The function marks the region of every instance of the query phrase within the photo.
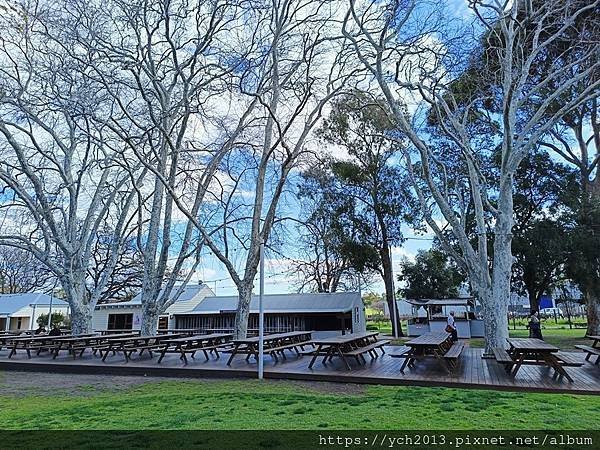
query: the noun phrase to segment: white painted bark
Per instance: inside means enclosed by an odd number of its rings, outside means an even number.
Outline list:
[[[448,76],[444,58],[437,59],[441,48],[431,48],[428,44],[430,36],[445,32],[444,21],[413,21],[416,2],[362,3],[349,0],[349,7],[344,23],[344,34],[352,42],[359,61],[374,77],[400,128],[417,151],[420,164],[419,172],[414,168],[410,151],[405,151],[406,164],[426,222],[436,234],[442,245],[469,274],[470,281],[483,306],[487,353],[494,347],[505,347],[508,334],[507,312],[510,295],[510,277],[512,265],[511,236],[513,212],[512,195],[512,176],[523,159],[543,134],[547,132],[566,114],[597,93],[600,81],[593,79],[577,95],[571,95],[571,90],[598,69],[597,48],[587,55],[589,65],[561,67],[543,79],[532,79],[530,75],[538,57],[563,34],[576,15],[588,13],[600,4],[597,0],[573,9],[571,17],[565,17],[564,2],[549,0],[526,10],[520,9],[522,2],[514,2],[508,7],[500,2],[472,3],[472,7],[477,9],[477,17],[502,47],[488,49],[497,57],[497,70],[491,75],[498,84],[502,106],[499,119],[501,146],[500,182],[494,187],[486,180],[477,150],[471,146],[470,116],[476,100],[460,108],[442,81]],[[407,90],[420,97],[437,117],[440,130],[459,149],[468,177],[470,197],[465,199],[460,189],[454,190],[448,180],[454,178],[435,152],[435,142],[430,143],[417,129],[398,100],[397,94]],[[574,74],[545,99],[532,114],[521,115],[522,108],[529,106],[528,99],[559,75],[571,69]],[[521,52],[523,35],[520,22],[526,13],[535,29],[530,31],[528,53]],[[477,237],[475,244],[467,233],[467,213],[474,214]],[[491,269],[487,251],[488,227],[492,228],[494,253]],[[568,91],[570,96],[557,111],[549,109],[550,105]],[[403,47],[402,36],[413,36],[412,40]],[[497,206],[492,205],[490,197],[497,194]],[[445,227],[438,226],[437,218],[445,219]],[[452,234],[453,243],[447,239],[447,232]],[[433,206],[438,209],[434,217]]]

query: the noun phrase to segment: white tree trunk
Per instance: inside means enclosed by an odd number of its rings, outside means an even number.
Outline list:
[[[72,334],[83,334],[92,332],[92,315],[95,308],[89,303],[81,301],[70,301],[71,317],[71,326]]]
[[[585,294],[587,317],[587,335],[600,335],[600,299],[596,291],[590,290]]]
[[[71,328],[73,334],[79,334],[90,333],[92,330],[92,315],[95,308],[95,302],[90,302],[87,291],[85,282],[86,276],[85,270],[71,267],[68,275],[61,278],[61,284],[67,296],[66,300],[69,304],[71,317]]]
[[[156,334],[158,326],[158,322],[160,313],[154,301],[147,301],[143,302],[142,315],[142,319],[140,332],[142,336],[147,336]]]
[[[248,323],[251,298],[252,300],[253,284],[251,283],[245,282],[242,286],[238,287],[238,305],[235,318],[235,328],[234,333],[236,339],[244,339],[247,335]]]

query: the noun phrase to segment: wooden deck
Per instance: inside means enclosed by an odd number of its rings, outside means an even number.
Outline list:
[[[265,378],[394,385],[437,386],[537,392],[571,393],[600,395],[600,366],[584,361],[585,353],[581,352],[572,353],[584,362],[584,366],[567,368],[575,382],[553,378],[550,368],[537,366],[524,366],[514,379],[507,375],[500,364],[493,360],[481,358],[482,349],[466,347],[463,352],[453,374],[449,375],[442,364],[434,360],[418,362],[415,368],[405,370],[404,375],[399,371],[402,360],[383,355],[372,361],[367,356],[367,364],[360,366],[352,362],[352,370],[348,371],[339,359],[323,365],[319,359],[312,369],[308,369],[310,357],[297,357],[287,352],[287,359],[275,364],[269,356],[265,358]],[[64,351],[54,361],[48,354],[28,358],[23,350],[8,360],[8,350],[0,350],[0,370],[20,370],[69,373],[79,373],[162,376],[167,377],[187,377],[256,378],[257,365],[255,361],[246,362],[244,356],[235,357],[230,367],[225,364],[229,355],[225,353],[220,359],[205,360],[204,355],[198,355],[185,367],[177,355],[167,355],[161,364],[157,364],[157,356],[151,359],[146,353],[141,358],[133,354],[132,360],[126,363],[123,355],[109,356],[104,363],[97,357],[87,352],[85,357],[74,359]],[[393,351],[393,347],[385,347],[389,351]]]

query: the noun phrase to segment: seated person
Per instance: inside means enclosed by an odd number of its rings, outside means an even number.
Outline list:
[[[45,326],[41,325],[35,330],[34,334],[36,335],[45,334],[46,332]]]
[[[60,328],[55,324],[52,329],[49,333],[50,336],[60,336],[61,334]]]

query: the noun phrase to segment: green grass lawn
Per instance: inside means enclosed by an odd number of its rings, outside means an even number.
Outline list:
[[[597,429],[600,412],[600,396],[584,396],[560,394],[541,394],[438,388],[339,385],[250,380],[238,381],[161,381],[149,380],[137,386],[116,391],[95,389],[74,395],[66,394],[64,390],[55,392],[33,391],[10,396],[1,394],[0,422],[3,429],[98,429],[132,430],[143,429],[304,429],[311,430],[334,429],[460,429]]]

